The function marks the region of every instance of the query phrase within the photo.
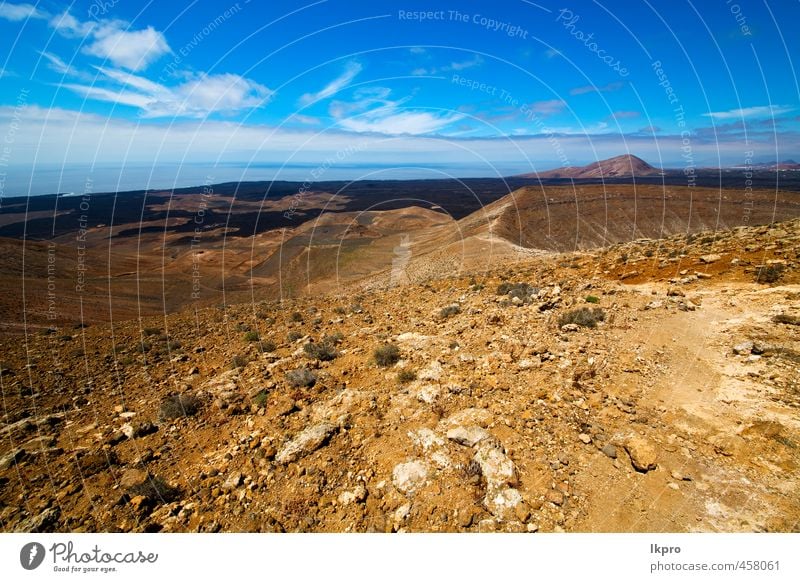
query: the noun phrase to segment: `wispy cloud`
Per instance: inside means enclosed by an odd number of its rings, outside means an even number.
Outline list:
[[[349,85],[352,81],[361,71],[363,67],[360,63],[353,61],[346,64],[344,72],[330,82],[322,89],[315,93],[307,93],[301,96],[299,101],[301,105],[308,105],[317,101],[325,99],[337,93]]]
[[[530,106],[530,110],[540,116],[545,117],[551,116],[560,113],[568,105],[563,100],[557,99],[547,100],[534,102]]]
[[[103,84],[87,84],[66,83],[61,86],[86,98],[110,102],[137,108],[142,117],[151,118],[173,116],[203,118],[215,113],[229,114],[261,107],[270,99],[273,93],[270,89],[251,80],[234,74],[199,74],[176,86],[169,87],[123,70],[96,67],[102,77]]]
[[[62,75],[77,78],[86,81],[92,81],[92,76],[82,71],[67,63],[62,59],[56,55],[45,51],[39,51],[40,55],[48,61],[48,68]]]
[[[604,119],[610,121],[616,120],[631,119],[640,117],[641,113],[638,111],[631,111],[622,110],[618,111],[614,111]]]
[[[456,71],[460,71],[471,68],[480,66],[484,63],[484,59],[479,55],[475,55],[473,58],[461,61],[454,61],[444,65],[427,67],[419,67],[414,69],[410,74],[417,76],[434,75]]]
[[[0,5],[0,18],[12,21],[20,21],[31,18],[40,19],[44,19],[48,17],[48,14],[39,10],[33,5],[25,3],[23,4],[12,4],[5,2]]]
[[[794,110],[794,107],[785,106],[767,105],[765,106],[756,106],[731,110],[705,113],[702,115],[704,116],[722,120],[745,118],[771,116],[780,115]]]
[[[621,80],[616,82],[612,82],[602,86],[594,85],[587,85],[576,87],[570,90],[570,95],[578,95],[596,92],[601,93],[616,91],[624,87],[624,83]]]

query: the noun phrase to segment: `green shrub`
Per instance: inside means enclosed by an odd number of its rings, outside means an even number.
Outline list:
[[[160,406],[160,417],[162,420],[169,419],[192,416],[197,413],[201,405],[200,400],[192,395],[173,394],[162,399]]]
[[[259,341],[260,337],[257,331],[249,331],[248,332],[244,334],[244,340],[250,342],[254,342]]]
[[[269,340],[265,340],[260,343],[260,348],[262,352],[274,352],[277,348],[276,344],[272,341]]]
[[[415,371],[407,369],[403,369],[398,372],[397,380],[401,384],[406,384],[413,381],[417,379],[417,375]]]
[[[506,295],[512,298],[518,298],[524,302],[528,302],[540,291],[536,288],[527,283],[521,282],[515,283],[503,282],[497,287],[497,295]]]
[[[388,367],[394,365],[400,358],[400,350],[395,344],[386,344],[376,348],[373,353],[376,364],[382,367]]]
[[[344,335],[340,332],[334,332],[323,337],[322,341],[325,343],[329,343],[335,345],[339,344],[344,340]]]
[[[585,298],[585,301],[588,303],[596,304],[600,301],[598,297],[591,295],[590,295]]]
[[[287,334],[287,338],[289,342],[294,342],[298,340],[303,337],[303,334],[295,330],[291,331]]]
[[[232,368],[236,369],[243,368],[248,364],[249,360],[246,356],[242,355],[236,355],[231,359]]]
[[[334,359],[338,354],[333,344],[325,341],[322,341],[317,343],[308,343],[304,345],[304,351],[308,357],[321,361],[329,361]]]
[[[290,320],[294,322],[301,322],[303,321],[303,317],[301,313],[298,311],[294,311],[290,316]]]
[[[252,403],[258,407],[258,408],[262,408],[266,407],[268,396],[266,390],[261,390],[251,398]]]
[[[588,308],[584,307],[578,309],[572,310],[563,314],[559,317],[558,324],[559,327],[568,324],[576,324],[582,327],[596,328],[597,322],[604,321],[605,317],[604,311],[600,308]]]
[[[755,280],[759,283],[774,283],[780,280],[783,276],[786,267],[782,264],[773,264],[771,265],[763,266],[757,270]]]

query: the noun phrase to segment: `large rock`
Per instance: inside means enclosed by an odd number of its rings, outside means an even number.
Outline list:
[[[428,467],[423,461],[415,460],[396,465],[393,470],[393,484],[399,491],[405,494],[411,493],[426,483],[428,476]]]
[[[0,458],[0,470],[5,470],[12,466],[18,461],[22,460],[26,454],[25,450],[21,448],[18,448],[11,451],[5,455]]]
[[[633,466],[637,471],[646,472],[656,468],[657,464],[657,452],[656,448],[651,442],[644,438],[639,436],[633,436],[628,439],[625,444],[625,448],[629,455]]]
[[[477,462],[486,481],[488,490],[500,488],[509,485],[515,485],[517,481],[517,475],[515,465],[500,448],[496,443],[486,440],[481,442],[474,457],[475,462]]]
[[[470,425],[474,425],[485,428],[491,423],[493,416],[489,410],[481,408],[467,408],[453,414],[443,421],[444,425],[448,427],[452,427]]]
[[[284,445],[278,453],[276,457],[277,462],[286,464],[297,460],[313,452],[325,444],[338,428],[335,425],[325,422],[306,428],[293,439]]]
[[[511,488],[499,489],[489,490],[484,499],[484,504],[488,511],[501,520],[517,519],[516,509],[524,502],[522,496],[517,489]]]
[[[39,533],[52,531],[60,515],[60,511],[58,507],[54,507],[45,510],[39,514],[26,519],[19,523],[15,530],[17,532]]]
[[[458,426],[447,431],[446,435],[448,439],[452,440],[459,444],[470,447],[472,447],[491,436],[484,428],[476,426],[470,426],[466,427],[462,426]]]

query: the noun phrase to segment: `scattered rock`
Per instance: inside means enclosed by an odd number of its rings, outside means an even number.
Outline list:
[[[511,488],[490,490],[486,495],[484,499],[484,504],[488,511],[500,520],[508,520],[516,518],[516,508],[523,503],[523,498],[517,489]]]
[[[582,433],[578,435],[578,439],[583,443],[589,445],[587,444],[591,444],[592,440],[591,436],[587,434],[583,433]]]
[[[52,531],[60,515],[60,509],[56,507],[46,509],[37,515],[26,519],[20,522],[14,531],[18,533],[42,533]]]
[[[221,487],[223,491],[230,491],[235,489],[239,487],[243,480],[243,475],[239,472],[235,472],[230,474],[222,484]]]
[[[396,465],[393,470],[393,484],[399,491],[405,494],[412,493],[426,482],[428,477],[428,467],[423,461],[415,460]]]
[[[490,434],[484,429],[477,426],[472,426],[466,427],[462,426],[458,426],[447,431],[446,435],[448,439],[452,440],[464,446],[473,447],[485,439],[489,438]]]
[[[722,257],[718,254],[707,254],[709,255],[704,255],[699,258],[700,262],[706,264],[710,264],[719,261]]]
[[[299,433],[296,437],[283,446],[276,456],[276,461],[284,464],[293,462],[315,451],[325,444],[336,431],[337,427],[331,423],[324,422],[308,428]]]
[[[474,456],[474,460],[480,467],[483,475],[487,483],[487,489],[493,489],[500,488],[507,485],[516,485],[517,479],[516,469],[513,463],[499,447],[495,443],[485,440],[480,443],[477,451]]]

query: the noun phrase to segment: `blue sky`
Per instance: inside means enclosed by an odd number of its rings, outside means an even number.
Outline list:
[[[492,2],[377,2],[328,0],[315,2],[199,1],[184,3],[96,0],[73,2],[4,3],[0,5],[1,130],[8,146],[0,163],[11,169],[105,165],[315,166],[364,167],[450,166],[471,175],[490,175],[579,164],[629,151],[655,164],[675,167],[737,165],[752,157],[758,161],[800,157],[800,89],[794,62],[800,57],[800,37],[793,31],[800,15],[798,2],[685,2],[681,0],[552,3],[503,0]]]

